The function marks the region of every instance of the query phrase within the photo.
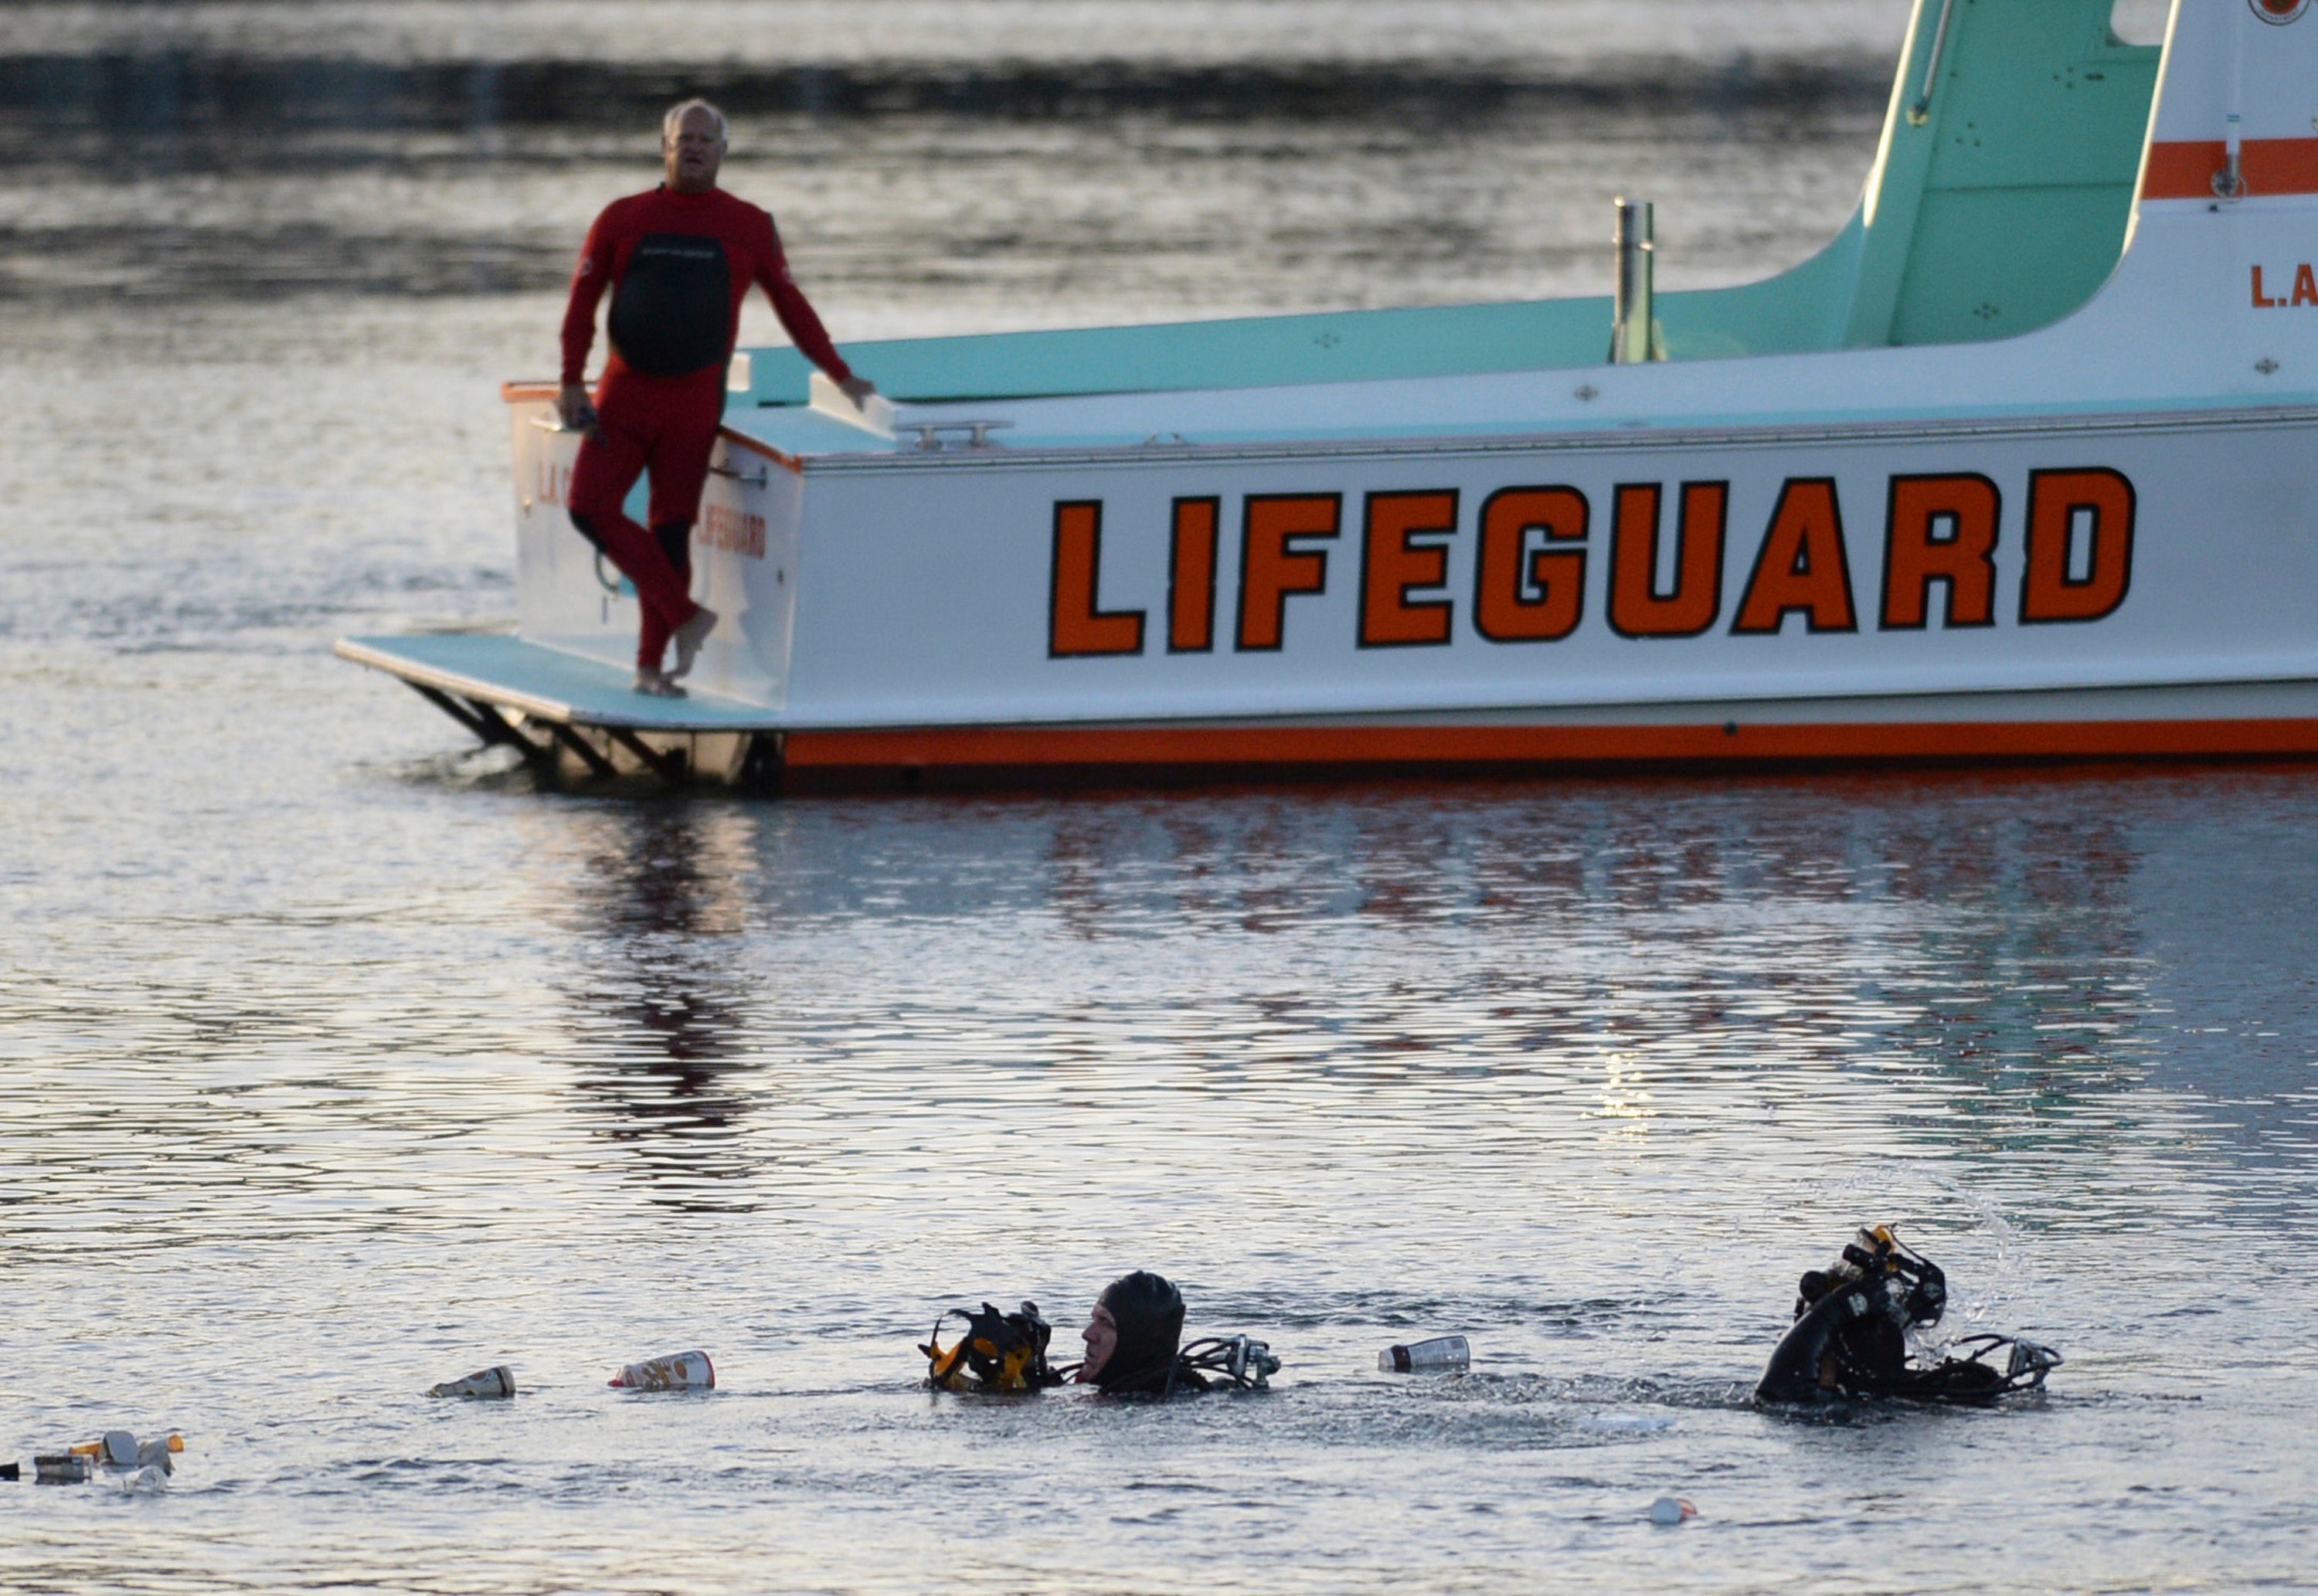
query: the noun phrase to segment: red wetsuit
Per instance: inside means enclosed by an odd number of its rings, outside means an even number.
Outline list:
[[[606,328],[612,350],[595,397],[601,435],[582,443],[569,493],[572,520],[634,583],[642,606],[638,666],[657,670],[670,632],[696,612],[689,596],[688,541],[724,404],[726,370],[737,336],[741,308],[751,285],[762,285],[796,347],[836,381],[851,376],[811,306],[792,279],[769,213],[718,190],[689,195],[663,188],[615,201],[592,225],[576,268],[562,335],[563,383],[580,382],[593,337],[597,305],[608,287],[614,296]],[[650,471],[650,533],[625,516],[623,505],[640,471]]]

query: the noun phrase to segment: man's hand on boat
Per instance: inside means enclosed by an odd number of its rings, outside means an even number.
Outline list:
[[[838,385],[858,409],[866,409],[867,400],[876,394],[876,384],[865,378],[857,374],[849,376]]]
[[[559,416],[563,428],[594,438],[598,435],[598,417],[585,385],[580,383],[567,383],[561,386],[557,399]]]

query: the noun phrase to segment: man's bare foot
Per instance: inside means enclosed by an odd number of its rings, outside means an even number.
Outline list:
[[[715,613],[704,606],[697,606],[693,616],[676,629],[672,636],[676,650],[676,665],[667,674],[670,679],[684,677],[692,668],[700,648],[714,628],[718,618]]]
[[[687,690],[672,679],[671,676],[658,670],[639,668],[633,685],[633,691],[642,695],[663,698],[682,698],[687,696]]]

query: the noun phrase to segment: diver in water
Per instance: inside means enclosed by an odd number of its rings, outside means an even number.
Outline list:
[[[1102,1291],[1082,1333],[1087,1354],[1074,1376],[1074,1383],[1093,1385],[1109,1394],[1172,1394],[1174,1391],[1204,1392],[1208,1385],[1196,1370],[1183,1367],[1179,1348],[1186,1305],[1178,1288],[1163,1276],[1138,1269],[1115,1280]]]
[[[936,1388],[964,1392],[1024,1392],[1067,1383],[1094,1385],[1104,1394],[1167,1396],[1223,1388],[1261,1390],[1280,1366],[1265,1343],[1245,1336],[1205,1338],[1185,1348],[1180,1341],[1185,1310],[1181,1292],[1163,1276],[1138,1269],[1114,1281],[1103,1290],[1082,1334],[1088,1352],[1080,1365],[1052,1367],[1046,1356],[1052,1330],[1031,1302],[1008,1315],[985,1301],[979,1313],[953,1308],[938,1319],[933,1337],[919,1348],[930,1359],[929,1384]],[[944,1349],[939,1341],[941,1324],[954,1316],[966,1322],[959,1341]]]
[[[1262,1390],[1280,1363],[1265,1343],[1243,1335],[1201,1339],[1186,1347],[1180,1343],[1186,1306],[1179,1289],[1163,1276],[1138,1269],[1112,1281],[1101,1293],[1082,1333],[1087,1357],[1069,1376],[1074,1383],[1093,1385],[1105,1394],[1164,1396],[1220,1389]]]
[[[1754,1394],[1758,1403],[1788,1403],[1879,1397],[1981,1404],[2015,1391],[2034,1390],[2062,1359],[2058,1352],[2025,1340],[1991,1334],[1968,1336],[1953,1344],[1970,1350],[1927,1367],[1911,1358],[1906,1332],[1938,1323],[1946,1304],[1945,1276],[1938,1267],[1901,1243],[1888,1225],[1861,1230],[1832,1269],[1807,1271],[1801,1278],[1792,1324],[1772,1355]],[[1993,1358],[1999,1350],[2007,1355],[2000,1367]]]

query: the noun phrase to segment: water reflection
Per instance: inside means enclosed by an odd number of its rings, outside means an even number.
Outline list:
[[[1328,1080],[1365,1080],[1436,1113],[1444,1072],[1483,1078],[1627,1124],[1761,1113],[1833,1150],[1872,1143],[1939,1157],[2166,1158],[2152,1130],[2186,1107],[2210,1125],[2287,1135],[2300,1104],[2273,1069],[2244,1071],[2261,1096],[2243,1103],[2226,1091],[2171,1103],[2152,1096],[2152,1071],[2179,1047],[2161,971],[2179,952],[2175,923],[2215,910],[2207,891],[2175,881],[2155,904],[2146,878],[2173,870],[2177,816],[2193,817],[2205,776],[2160,773],[2117,779],[2003,776],[1442,787],[787,806],[763,833],[750,945],[760,950],[812,922],[890,944],[921,977],[980,992],[988,1045],[1010,1059],[1103,1060],[1133,1078],[1196,1089],[1250,1070],[1316,1107]],[[955,1058],[912,995],[880,1038],[879,1061],[946,1071]],[[2311,1033],[2291,998],[2269,994],[2270,1057]],[[807,1009],[898,1002],[842,974],[843,991],[802,997]]]
[[[597,1134],[628,1155],[628,1167],[647,1182],[653,1203],[689,1211],[746,1212],[757,1206],[746,1185],[759,1161],[750,1149],[747,1118],[761,1089],[743,1044],[747,1004],[732,941],[746,928],[746,889],[753,854],[750,816],[733,806],[673,802],[604,810],[595,815],[569,879],[576,889],[564,920],[579,935],[584,967],[569,983],[576,1091],[598,1118]]]

